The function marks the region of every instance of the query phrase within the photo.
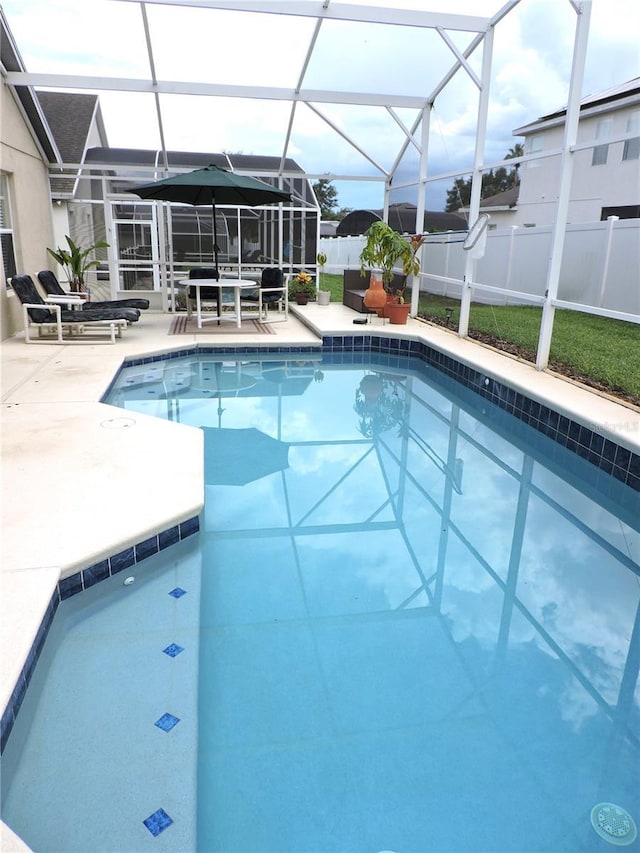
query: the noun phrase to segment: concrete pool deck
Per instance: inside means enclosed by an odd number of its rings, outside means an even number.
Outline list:
[[[6,707],[58,580],[199,513],[203,505],[202,431],[177,423],[127,413],[98,402],[124,359],[182,349],[196,344],[230,346],[319,346],[321,335],[380,334],[416,338],[502,381],[640,454],[640,411],[495,351],[436,326],[412,320],[406,327],[390,326],[377,319],[367,326],[352,324],[356,313],[335,302],[325,308],[314,304],[301,308],[294,306],[288,323],[273,323],[273,335],[206,334],[168,335],[173,316],[149,312],[114,345],[25,345],[21,335],[2,342],[0,349],[2,368],[2,539],[0,547],[0,705]],[[4,826],[0,835],[1,850],[27,849]]]

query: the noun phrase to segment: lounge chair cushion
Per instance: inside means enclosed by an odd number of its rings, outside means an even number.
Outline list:
[[[10,284],[22,303],[37,305],[42,305],[42,308],[27,308],[30,320],[34,323],[56,323],[55,313],[48,308],[37,289],[33,281],[29,275],[16,275],[11,278]],[[97,321],[123,319],[129,322],[136,322],[140,315],[139,311],[133,308],[124,307],[120,308],[100,309],[83,311],[63,310],[59,313],[62,323],[83,323]]]
[[[149,300],[144,298],[127,298],[115,300],[88,301],[82,306],[83,310],[92,310],[114,308],[133,308],[139,310],[145,310],[149,308]],[[67,294],[59,283],[54,273],[50,270],[41,270],[37,275],[39,281],[47,294],[54,296],[58,296],[75,295],[73,294]]]

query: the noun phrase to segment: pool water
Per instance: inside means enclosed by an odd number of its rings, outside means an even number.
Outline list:
[[[639,823],[640,757],[640,518],[636,491],[595,475],[592,465],[417,360],[375,356],[365,362],[304,354],[295,358],[245,356],[240,362],[204,355],[124,369],[111,392],[110,403],[205,429],[205,505],[200,534],[62,603],[3,758],[3,819],[36,851],[435,851],[548,852],[609,850],[591,826],[590,813],[599,802],[619,804]]]

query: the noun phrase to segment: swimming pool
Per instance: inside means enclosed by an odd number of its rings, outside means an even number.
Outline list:
[[[609,801],[633,811],[638,787],[638,493],[500,407],[483,389],[464,389],[441,372],[412,359],[377,355],[364,358],[301,353],[296,357],[192,357],[134,365],[120,375],[110,398],[120,406],[205,428],[206,503],[200,534],[136,566],[134,583],[124,586],[122,573],[63,603],[3,758],[4,817],[35,850],[103,850],[598,850],[604,843],[590,826],[591,809]],[[230,431],[253,430],[238,447]]]

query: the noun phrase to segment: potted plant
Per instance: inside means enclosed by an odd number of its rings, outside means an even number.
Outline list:
[[[322,288],[323,270],[327,260],[327,256],[323,251],[317,254],[317,263],[320,268],[319,281],[319,289],[317,295],[317,300],[319,305],[328,305],[330,301],[330,291]]]
[[[382,286],[387,295],[385,311],[390,318],[390,322],[398,324],[406,323],[410,306],[405,305],[404,295],[407,275],[416,275],[419,271],[420,265],[417,253],[423,241],[423,234],[414,235],[408,240],[383,221],[375,221],[366,232],[366,243],[360,254],[361,276],[365,275],[367,266],[381,273]],[[401,267],[404,278],[402,286],[393,288],[394,269],[397,265]],[[398,316],[390,315],[395,305],[403,307],[393,313]]]
[[[89,260],[89,256],[97,249],[106,248],[110,245],[103,241],[99,241],[85,249],[77,245],[70,236],[66,235],[68,250],[59,248],[55,251],[50,248],[46,250],[51,256],[64,270],[72,292],[85,292],[85,274],[89,269],[99,266],[100,260]]]
[[[295,300],[298,305],[306,305],[310,298],[314,297],[316,293],[315,285],[311,276],[303,270],[292,277],[289,286],[289,298]]]

